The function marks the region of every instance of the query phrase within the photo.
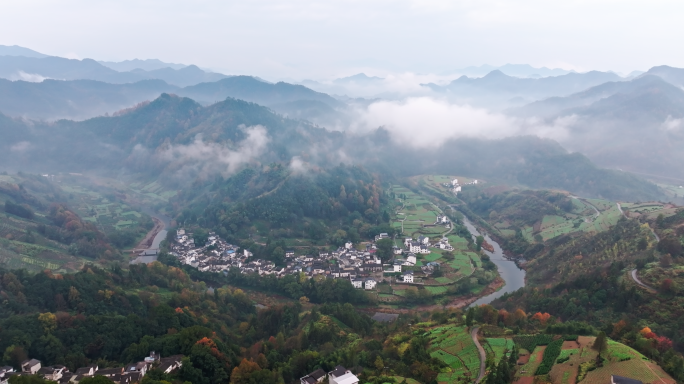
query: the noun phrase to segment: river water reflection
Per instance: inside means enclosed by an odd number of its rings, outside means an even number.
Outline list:
[[[493,263],[497,266],[499,274],[506,284],[498,291],[483,297],[470,304],[470,306],[477,306],[483,304],[487,304],[507,293],[513,292],[525,286],[525,270],[519,269],[514,262],[505,258],[503,251],[499,244],[493,240],[488,235],[484,235],[485,240],[494,247],[494,252],[483,250],[490,258]],[[464,217],[464,224],[474,238],[481,235],[470,221]]]

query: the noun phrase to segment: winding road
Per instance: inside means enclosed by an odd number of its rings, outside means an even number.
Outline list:
[[[638,278],[637,273],[637,269],[636,268],[632,270],[631,269],[630,275],[632,279],[636,284],[649,291],[653,292],[657,292],[658,291],[654,288],[644,283]],[[655,233],[655,231],[649,225],[649,228],[656,240],[656,242],[659,242],[660,240],[659,236]],[[618,208],[622,215],[626,218],[628,218],[622,209],[620,203],[616,203]]]
[[[636,268],[632,270],[630,274],[635,283],[644,288],[650,291],[655,292],[656,292],[656,289],[644,283],[638,278],[637,274],[637,270]]]
[[[476,380],[475,379],[475,384],[478,384],[482,379],[484,377],[485,371],[486,354],[477,337],[477,334],[479,330],[479,327],[474,327],[471,331],[471,337],[477,348],[479,353],[480,359],[480,369],[479,374]]]

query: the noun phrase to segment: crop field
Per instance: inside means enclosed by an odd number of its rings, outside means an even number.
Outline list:
[[[447,287],[443,286],[425,286],[426,291],[427,290],[434,295],[439,295],[443,294],[447,292]]]
[[[424,256],[423,259],[429,262],[432,262],[440,259],[441,257],[442,259],[442,255],[443,254],[434,252]]]
[[[85,260],[68,254],[65,250],[4,239],[0,239],[2,243],[0,247],[0,265],[9,269],[26,269],[32,272],[37,272],[48,269],[58,272],[77,272],[83,265]]]
[[[563,216],[555,215],[545,215],[542,220],[533,225],[527,225],[522,228],[522,234],[525,239],[530,242],[546,241],[562,235],[580,231],[589,232],[601,232],[606,230],[615,225],[620,218],[621,214],[616,204],[610,201],[598,199],[572,199],[575,208],[572,212]],[[499,229],[500,233],[505,236],[513,236],[516,232],[509,230]],[[592,207],[596,207],[599,212],[597,217],[596,210]],[[498,228],[501,226],[494,225]]]
[[[92,222],[97,225],[99,229],[106,233],[131,228],[140,230],[142,236],[146,230],[139,228],[143,220],[149,221],[150,219],[123,202],[110,195],[103,194],[86,186],[74,184],[63,184],[62,189],[70,194],[70,206],[86,221]]]
[[[589,223],[585,222],[580,227],[581,230],[589,232],[599,232],[604,231],[615,225],[619,219],[622,215],[614,202],[606,209],[601,211],[600,215],[596,219]]]
[[[444,175],[423,175],[421,176],[417,176],[410,178],[415,182],[420,185],[432,191],[437,192],[446,196],[451,196],[451,186],[452,180],[457,179],[461,185],[468,183],[474,180],[474,179],[467,178],[458,176]],[[446,182],[447,186],[444,185]]]
[[[431,340],[430,351],[431,356],[442,361],[450,367],[452,372],[439,374],[438,379],[438,383],[456,383],[459,378],[468,377],[474,378],[478,375],[480,362],[477,349],[465,327],[449,325],[436,328],[430,331],[428,336]]]
[[[504,357],[504,352],[509,351],[509,352],[513,349],[514,343],[512,339],[500,338],[486,338],[487,344],[488,344],[495,356],[495,360],[497,363]]]
[[[440,225],[431,226],[435,223],[437,215],[442,214],[441,210],[435,206],[422,196],[411,191],[406,188],[397,185],[393,185],[392,190],[397,196],[402,195],[406,197],[403,201],[403,208],[396,212],[396,219],[392,226],[401,227],[401,220],[403,220],[403,233],[408,236],[417,237],[421,235],[432,236],[442,234],[448,230],[444,227]]]
[[[660,187],[665,194],[676,199],[680,199],[684,198],[684,186],[680,184],[679,185],[675,185],[663,184],[658,183],[657,186]]]
[[[635,350],[623,344],[610,340],[608,340],[608,349],[603,355],[605,359],[604,366],[587,372],[581,383],[596,384],[610,382],[610,375],[614,374],[643,381],[645,383],[653,383],[657,382],[669,384],[676,383],[662,369]],[[569,359],[561,363],[556,363],[552,368],[549,375],[553,384],[575,384],[578,376],[578,366],[582,363],[596,360],[597,352],[591,349],[594,337],[579,337],[579,348],[561,350],[557,360],[563,361],[564,357]]]
[[[665,218],[674,214],[679,210],[677,206],[670,204],[665,204],[657,202],[648,202],[646,203],[623,203],[621,204],[624,210],[628,210],[630,217],[635,217],[646,216],[646,218],[652,220],[657,218],[661,213]]]
[[[533,377],[536,371],[542,360],[543,353],[547,346],[538,346],[531,352],[530,357],[527,363],[520,367],[516,373],[516,377]]]

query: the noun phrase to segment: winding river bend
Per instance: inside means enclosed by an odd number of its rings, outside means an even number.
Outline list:
[[[503,251],[499,244],[493,240],[488,235],[484,235],[485,240],[494,247],[494,252],[483,250],[490,258],[492,262],[496,265],[499,273],[504,282],[504,286],[499,290],[493,293],[483,297],[470,304],[470,306],[477,306],[483,304],[487,304],[507,293],[513,292],[525,286],[525,278],[526,272],[518,267],[514,262],[505,258]],[[481,235],[472,223],[468,219],[464,217],[464,224],[474,238]]]

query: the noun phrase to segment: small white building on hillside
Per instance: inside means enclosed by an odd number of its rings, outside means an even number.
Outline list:
[[[359,379],[353,374],[348,370],[342,366],[338,365],[333,371],[329,372],[329,384],[359,384]]]

